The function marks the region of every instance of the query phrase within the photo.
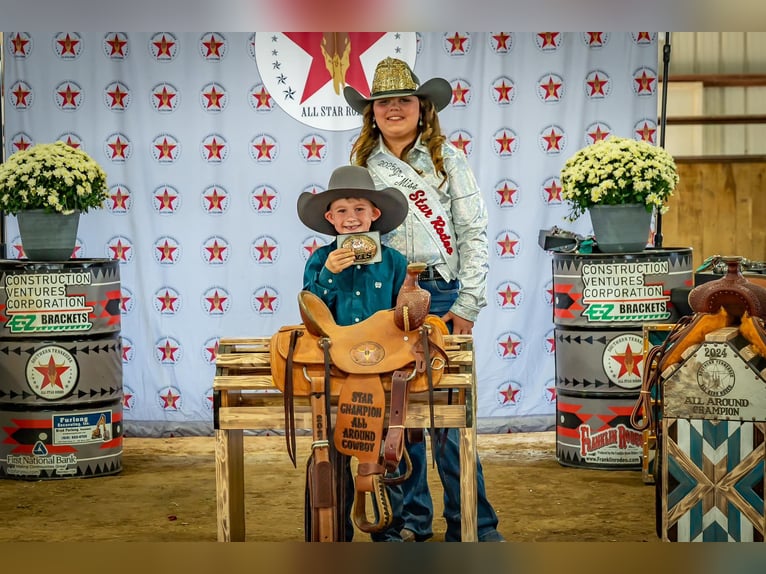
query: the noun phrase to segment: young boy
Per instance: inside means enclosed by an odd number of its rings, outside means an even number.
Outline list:
[[[380,261],[373,263],[356,262],[354,249],[339,246],[334,241],[315,250],[306,263],[303,279],[303,288],[319,296],[327,305],[339,325],[351,325],[362,321],[378,311],[393,308],[406,274],[407,260],[398,250],[380,245]],[[377,231],[382,235],[399,226],[407,216],[408,202],[402,192],[395,188],[375,189],[374,183],[366,168],[358,166],[345,166],[336,169],[332,174],[326,191],[315,194],[304,192],[298,197],[297,207],[299,218],[310,229],[326,235],[342,235]],[[353,525],[350,519],[354,491],[350,468],[347,463],[346,470],[345,540],[350,542],[353,537]],[[374,541],[402,541],[399,533],[404,524],[400,512],[394,512],[394,522],[402,521],[384,532],[371,535]],[[388,492],[393,507],[401,508],[403,494],[400,485],[388,485]]]

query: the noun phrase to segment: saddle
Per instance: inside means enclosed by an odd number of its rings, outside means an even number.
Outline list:
[[[428,392],[432,407],[434,386],[440,381],[448,357],[443,348],[446,328],[438,317],[427,314],[429,304],[407,296],[399,297],[396,308],[379,311],[367,319],[351,326],[337,325],[329,309],[319,297],[308,291],[301,291],[297,299],[303,324],[282,327],[272,336],[270,348],[272,379],[284,395],[286,438],[288,453],[295,466],[295,444],[293,396],[311,396],[313,444],[307,474],[307,511],[320,521],[319,530],[331,530],[336,540],[340,531],[338,515],[343,489],[338,487],[342,469],[337,462],[338,455],[355,456],[358,461],[352,519],[362,532],[377,532],[389,526],[393,517],[385,485],[404,481],[412,470],[404,446],[405,421],[409,392]],[[337,413],[334,429],[330,421],[330,396],[337,397]],[[384,475],[396,472],[403,457],[408,469],[403,475],[391,478]],[[334,508],[335,517],[323,522],[318,509]],[[366,502],[368,492],[374,503],[374,520],[368,517]],[[409,287],[417,281],[417,270],[408,268]],[[385,421],[386,391],[390,391],[389,421]],[[312,535],[311,540],[331,539],[329,534]],[[430,425],[434,428],[434,414],[431,408]]]
[[[763,322],[766,317],[766,288],[749,281],[742,275],[740,265],[742,257],[725,257],[720,259],[728,266],[727,274],[722,278],[699,285],[690,291],[688,298],[693,314],[682,317],[674,326],[662,344],[650,348],[645,359],[641,391],[631,416],[631,423],[637,430],[656,429],[657,407],[652,401],[652,392],[655,387],[659,387],[661,378],[665,380],[687,355],[687,350],[704,342],[709,333],[727,327],[735,328],[747,340],[758,355],[766,358],[766,327]]]

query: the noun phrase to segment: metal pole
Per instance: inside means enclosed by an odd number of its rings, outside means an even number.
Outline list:
[[[671,46],[671,32],[665,32],[665,40],[663,48],[663,75],[662,73],[663,85],[660,119],[660,146],[665,148],[665,139],[667,112],[668,78],[668,72],[670,60]],[[662,227],[662,213],[657,209],[656,220],[656,227],[654,239],[654,247],[658,249],[662,248],[663,244]]]

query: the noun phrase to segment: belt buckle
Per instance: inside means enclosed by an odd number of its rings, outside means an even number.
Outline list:
[[[434,279],[436,274],[435,272],[435,268],[432,266],[428,266],[424,271],[419,274],[419,279],[424,280],[432,280]]]

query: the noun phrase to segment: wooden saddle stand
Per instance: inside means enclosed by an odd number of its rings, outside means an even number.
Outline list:
[[[443,337],[448,332],[440,318],[428,314],[431,295],[417,285],[417,277],[424,265],[411,263],[394,309],[380,311],[360,323],[349,326],[337,326],[329,309],[319,297],[303,290],[297,299],[303,324],[283,327],[271,338],[270,357],[273,382],[283,392],[285,412],[285,431],[288,453],[295,466],[295,430],[293,396],[310,396],[312,427],[312,450],[307,463],[306,484],[305,537],[307,541],[345,541],[345,478],[349,455],[357,458],[352,519],[362,532],[378,532],[388,527],[393,517],[385,485],[404,481],[409,475],[411,467],[404,445],[405,420],[409,392],[429,392],[430,426],[434,430],[433,393],[447,363]],[[331,397],[337,397],[337,412],[334,426],[331,415]],[[386,391],[390,392],[389,421],[385,423]],[[403,456],[408,470],[400,476],[396,472]],[[373,517],[368,517],[367,493],[373,501]]]

